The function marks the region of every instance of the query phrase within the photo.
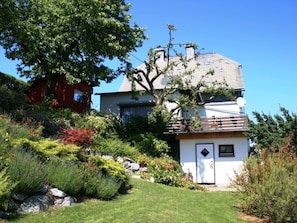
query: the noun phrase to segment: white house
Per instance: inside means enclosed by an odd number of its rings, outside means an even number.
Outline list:
[[[185,58],[193,59],[190,63],[189,67],[194,66],[199,62],[199,68],[194,74],[191,80],[193,84],[200,80],[202,75],[205,75],[210,69],[214,69],[214,75],[205,80],[209,83],[216,81],[221,82],[226,81],[229,87],[233,89],[236,100],[231,101],[225,97],[216,97],[198,108],[201,118],[201,127],[195,129],[189,126],[189,122],[182,112],[178,113],[178,121],[174,123],[169,124],[165,134],[173,134],[179,142],[180,162],[184,172],[192,174],[194,183],[208,184],[227,185],[234,176],[234,171],[240,170],[244,159],[248,157],[249,146],[248,139],[245,133],[247,132],[247,118],[244,112],[245,100],[243,99],[244,85],[242,73],[242,68],[240,64],[221,55],[216,53],[209,53],[196,55],[193,47],[187,46]],[[128,119],[130,115],[147,115],[154,104],[154,99],[150,94],[145,94],[139,97],[138,100],[133,99],[131,93],[131,82],[125,77],[118,92],[101,94],[100,103],[101,111],[110,112],[120,115],[124,120]],[[163,89],[166,83],[166,75],[158,78],[154,84],[156,89]],[[160,49],[158,62],[161,67],[166,65],[167,58],[164,51]],[[184,70],[178,66],[169,75],[177,75]],[[141,64],[137,69],[145,69],[145,64]],[[140,85],[136,85],[136,90],[143,90]],[[175,56],[169,60],[179,60]],[[208,95],[201,95],[202,99]]]

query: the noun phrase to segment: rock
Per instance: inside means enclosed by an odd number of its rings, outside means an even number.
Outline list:
[[[14,200],[23,202],[27,197],[28,199],[28,196],[26,195],[18,194],[14,194],[12,197]]]
[[[46,194],[48,192],[49,186],[44,184],[45,185],[42,185],[38,192],[43,193],[41,194]]]
[[[66,196],[66,193],[65,193],[57,188],[53,188],[49,189],[50,194],[51,194],[56,197],[62,198]]]
[[[129,158],[124,158],[123,163],[124,167],[128,170],[130,170],[134,172],[134,171],[138,171],[140,167],[140,165],[136,162],[133,160]]]
[[[57,207],[63,207],[70,206],[78,201],[75,198],[68,196],[62,199],[58,199],[56,200],[54,205]]]
[[[24,214],[22,213],[28,213],[35,212],[44,211],[48,209],[50,205],[53,205],[53,200],[51,197],[44,195],[38,196],[40,195],[35,195],[26,199],[20,206],[18,210],[18,213]]]

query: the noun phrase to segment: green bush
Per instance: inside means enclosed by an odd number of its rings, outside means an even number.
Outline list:
[[[90,113],[84,115],[83,118],[77,119],[82,121],[75,123],[76,128],[77,127],[84,128],[90,128],[92,129],[97,133],[95,134],[101,136],[99,137],[108,138],[115,138],[122,134],[123,128],[123,126],[122,119],[118,116],[111,114],[107,114],[99,113],[95,111],[91,111]]]
[[[144,153],[150,156],[156,157],[160,157],[168,153],[170,148],[169,147],[166,141],[156,138],[151,132],[147,132],[147,133],[140,134],[135,136],[133,139],[133,145],[137,148],[139,152]]]
[[[111,159],[105,159],[99,156],[91,156],[87,165],[88,169],[90,168],[92,171],[96,173],[96,177],[97,176],[99,172],[103,176],[111,179],[119,185],[118,192],[123,194],[127,192],[131,187],[130,180],[129,176],[126,173],[126,171],[122,164],[118,162]]]
[[[15,149],[10,152],[8,163],[7,173],[10,178],[12,182],[17,183],[16,187],[14,188],[14,192],[24,194],[32,194],[40,189],[40,188],[45,181],[45,175],[44,166],[40,162],[35,154],[31,152],[26,152],[19,149]]]
[[[146,117],[138,116],[132,116],[134,115],[130,116],[128,121],[125,126],[125,134],[128,138],[132,138],[136,135],[142,134],[147,132],[150,131],[150,127],[148,123],[148,119]]]
[[[46,180],[47,184],[54,186],[60,189],[69,195],[75,195],[79,194],[82,190],[84,186],[83,181],[83,173],[82,168],[81,168],[73,162],[69,161],[52,160],[47,163],[46,164],[46,171],[47,175]]]
[[[137,156],[139,152],[132,146],[129,143],[121,141],[119,138],[104,138],[100,136],[96,135],[95,134],[94,140],[94,144],[91,148],[92,153],[97,153],[103,155],[110,155],[116,158],[117,157],[125,157],[125,156],[133,159],[136,155]]]
[[[233,182],[241,192],[242,199],[241,206],[243,210],[247,213],[262,217],[269,217],[271,222],[297,222],[297,197],[296,193],[297,189],[297,156],[294,151],[289,148],[291,146],[287,145],[281,148],[278,152],[272,152],[268,150],[262,150],[259,155],[251,157],[246,160],[242,172],[236,173],[236,177]]]
[[[109,200],[116,196],[120,187],[120,184],[118,183],[113,179],[102,175],[103,174],[97,173],[98,174],[93,173],[93,174],[88,176],[85,180],[85,192],[87,196],[93,197],[104,200]]]
[[[15,184],[12,184],[12,183],[9,178],[6,174],[6,169],[2,169],[0,172],[0,209],[2,209],[6,210],[8,205],[8,202],[11,196],[11,193],[15,186]]]

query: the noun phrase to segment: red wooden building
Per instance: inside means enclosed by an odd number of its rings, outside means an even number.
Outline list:
[[[52,102],[51,106],[55,108],[68,108],[74,111],[82,113],[90,109],[91,101],[91,96],[93,92],[93,87],[84,82],[72,85],[68,84],[64,76],[60,76],[55,79],[54,88]],[[41,103],[45,94],[46,84],[46,80],[47,79],[44,78],[34,81],[28,90],[28,97],[31,104],[37,105]]]

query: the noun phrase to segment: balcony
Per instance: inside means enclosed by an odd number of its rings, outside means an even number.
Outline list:
[[[191,133],[197,133],[220,132],[233,132],[237,131],[240,132],[247,131],[248,129],[248,119],[246,115],[233,115],[235,116],[214,117],[216,116],[210,117],[201,117],[200,122],[200,127],[196,128],[191,127],[190,122],[190,120],[184,119],[180,119],[175,122],[172,122],[168,124],[166,129],[164,133],[167,134]]]

